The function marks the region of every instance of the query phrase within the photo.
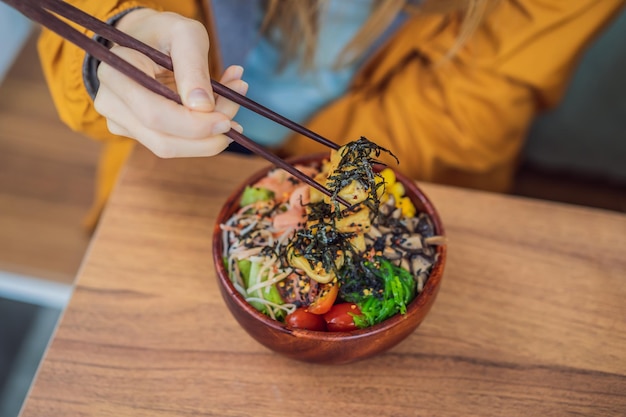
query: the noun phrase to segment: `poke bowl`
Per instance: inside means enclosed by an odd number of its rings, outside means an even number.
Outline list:
[[[229,197],[219,213],[214,229],[212,253],[220,292],[227,307],[240,326],[255,340],[271,350],[296,360],[324,364],[342,364],[362,360],[384,352],[407,338],[422,322],[435,302],[442,281],[447,249],[443,225],[433,204],[415,182],[391,167],[379,164],[377,159],[371,158],[371,166],[357,175],[369,176],[369,195],[377,201],[376,206],[362,200],[358,209],[348,208],[325,196],[276,167],[269,166],[248,178]],[[348,152],[345,146],[338,151],[292,158],[289,162],[350,202],[355,192],[353,188],[332,186],[327,180],[340,171],[336,160],[346,160],[338,154]],[[368,188],[349,181],[362,191]],[[277,179],[285,190],[275,183]]]

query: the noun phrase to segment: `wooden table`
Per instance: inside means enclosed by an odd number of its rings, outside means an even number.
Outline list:
[[[421,185],[439,209],[449,237],[449,256],[440,296],[423,324],[409,338],[384,355],[352,365],[325,366],[302,363],[274,354],[251,339],[232,319],[219,295],[211,259],[211,235],[218,209],[238,183],[266,162],[253,158],[225,154],[211,159],[160,160],[138,148],[125,169],[77,278],[76,289],[25,404],[22,416],[344,416],[546,416],[569,415],[626,416],[626,216],[621,214],[426,184]]]

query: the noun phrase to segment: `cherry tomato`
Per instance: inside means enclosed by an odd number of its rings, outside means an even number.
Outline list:
[[[286,324],[294,328],[311,330],[318,331],[326,331],[326,323],[323,316],[315,314],[308,312],[306,308],[299,308],[287,316],[285,320]]]
[[[341,303],[332,306],[332,307],[324,316],[328,332],[329,331],[349,331],[354,330],[357,328],[352,315],[361,315],[361,312],[357,305],[353,303]]]
[[[337,297],[338,293],[339,286],[336,277],[334,280],[326,284],[321,284],[319,294],[315,300],[306,308],[311,313],[321,315],[326,313],[330,310],[334,303]]]

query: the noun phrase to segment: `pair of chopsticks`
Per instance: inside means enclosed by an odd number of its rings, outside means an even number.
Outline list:
[[[78,46],[97,59],[108,64],[151,91],[176,102],[182,104],[180,96],[175,92],[111,52],[108,48],[78,31],[51,13],[52,12],[91,31],[109,41],[139,51],[164,68],[173,71],[172,61],[169,56],[103,22],[75,7],[61,0],[0,0],[19,11],[30,19],[38,23]],[[251,110],[269,119],[335,150],[339,148],[337,144],[259,104],[211,79],[211,84],[215,93]],[[235,130],[231,129],[226,135],[234,141],[256,154],[261,156],[329,197],[333,197],[333,193],[311,178],[258,144]],[[338,196],[336,200],[348,207],[352,206]]]

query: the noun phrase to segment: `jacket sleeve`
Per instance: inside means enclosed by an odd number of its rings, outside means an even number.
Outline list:
[[[364,136],[392,150],[400,159],[399,169],[416,179],[500,191],[505,191],[510,186],[517,158],[530,123],[539,110],[555,105],[559,100],[585,47],[624,5],[624,0],[555,0],[548,2],[540,0],[502,0],[487,15],[471,39],[450,60],[445,57],[454,44],[460,28],[460,18],[431,15],[419,15],[411,19],[364,69],[349,92],[313,118],[308,127],[339,143],[344,143]],[[297,136],[286,146],[286,152],[292,154],[321,150],[312,141]]]
[[[38,43],[38,50],[44,74],[60,119],[73,130],[81,132],[94,139],[104,142],[97,175],[97,184],[93,204],[84,221],[85,226],[90,232],[94,229],[123,164],[130,153],[134,144],[133,140],[111,134],[108,130],[105,118],[95,111],[93,100],[87,89],[86,82],[88,77],[82,72],[87,69],[86,53],[76,46],[43,27]],[[104,21],[109,21],[135,7],[148,7],[158,10],[170,10],[189,17],[201,18],[195,0],[155,0],[154,4],[146,1],[102,0],[95,1],[83,0],[66,0],[82,10]],[[76,27],[91,38],[94,34],[83,28]]]
[[[82,132],[95,139],[102,140],[123,140],[108,132],[105,119],[96,112],[93,105],[93,101],[87,90],[83,71],[86,67],[86,53],[78,47],[47,29],[43,28],[38,41],[38,51],[44,75],[58,113],[63,122],[67,124],[73,130]],[[107,21],[133,8],[140,7],[148,7],[159,10],[163,9],[161,3],[144,1],[106,0],[91,1],[87,0],[69,0],[68,2],[89,14],[103,21]],[[190,5],[194,7],[183,7],[181,11],[191,15],[196,2],[190,1],[181,1],[181,5]],[[88,36],[93,37],[93,33],[81,27],[75,27]]]

